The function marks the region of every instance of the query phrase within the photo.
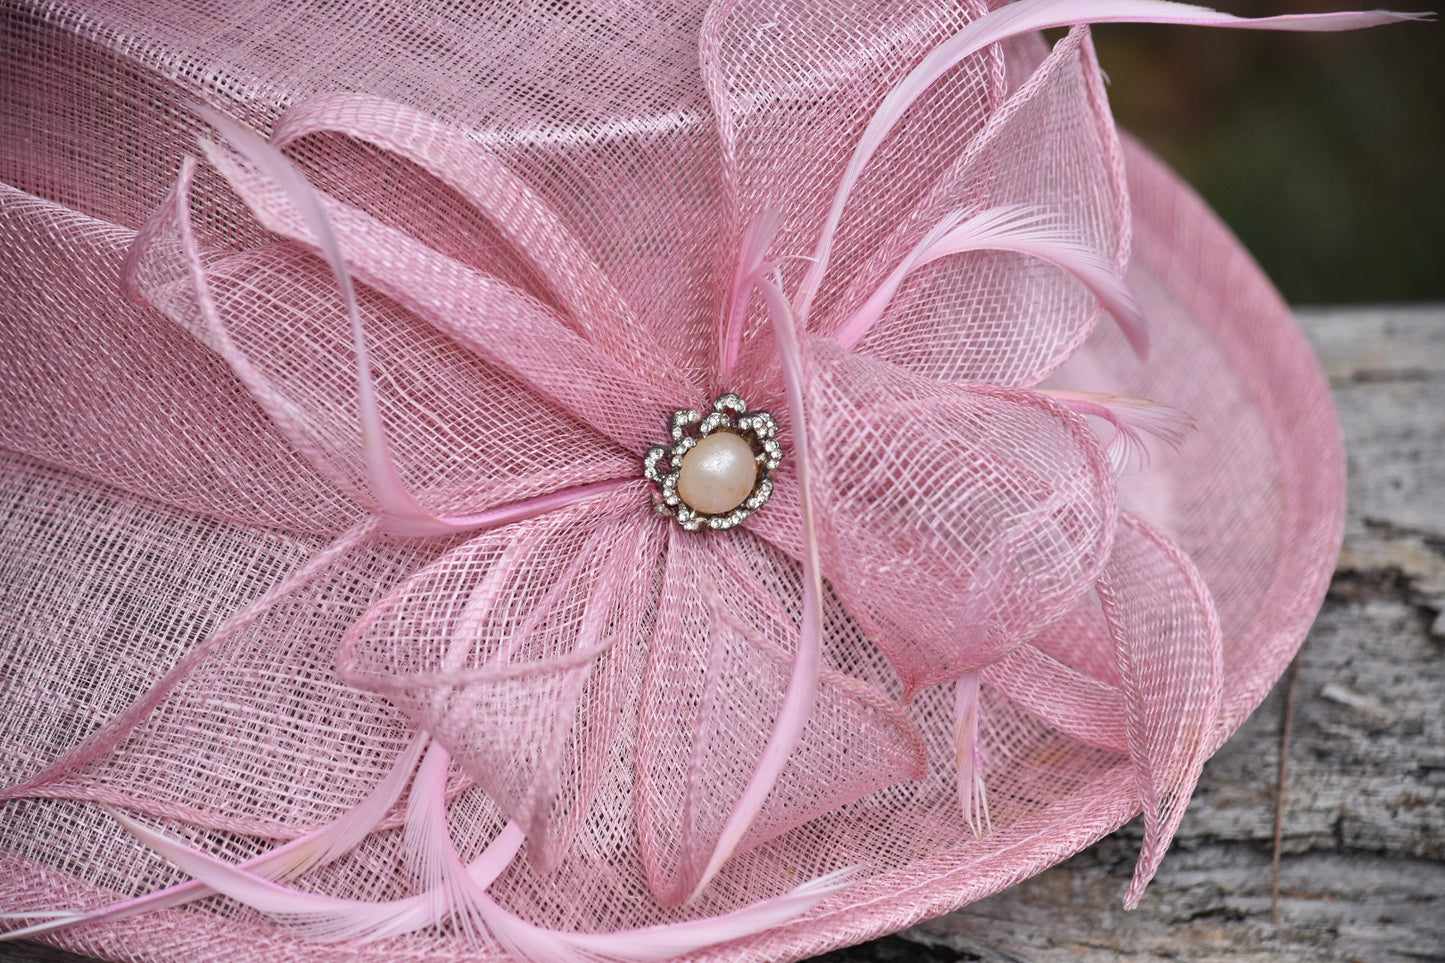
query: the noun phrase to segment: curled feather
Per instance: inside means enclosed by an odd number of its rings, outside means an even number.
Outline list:
[[[945,256],[987,250],[1015,252],[1041,259],[1062,269],[1084,284],[1117,322],[1137,355],[1144,357],[1148,344],[1142,311],[1112,260],[1087,246],[1042,209],[1026,206],[1006,206],[987,209],[966,217],[962,211],[951,212],[930,230],[878,288],[839,328],[834,336],[843,347],[852,349],[880,321],[888,305],[906,278],[913,272]]]
[[[822,577],[807,455],[808,439],[803,400],[805,391],[801,347],[795,320],[779,284],[770,279],[761,279],[758,286],[767,303],[777,340],[797,457],[798,486],[803,539],[803,578],[802,623],[791,675],[779,715],[750,780],[730,814],[706,866],[692,892],[694,897],[706,886],[742,840],[766,800],[788,760],[799,743],[816,699],[822,660]]]
[[[1077,413],[1104,419],[1115,429],[1115,433],[1105,447],[1116,472],[1121,472],[1132,461],[1142,466],[1148,464],[1149,454],[1143,436],[1147,434],[1160,439],[1176,449],[1183,444],[1187,432],[1195,427],[1187,413],[1163,404],[1138,397],[1106,393],[1045,390],[1046,394]]]

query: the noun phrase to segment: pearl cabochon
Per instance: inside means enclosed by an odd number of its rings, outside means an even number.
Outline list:
[[[757,480],[758,467],[752,447],[743,437],[728,431],[718,431],[701,439],[682,458],[677,485],[677,495],[696,512],[714,515],[727,513],[741,505],[750,495]]]

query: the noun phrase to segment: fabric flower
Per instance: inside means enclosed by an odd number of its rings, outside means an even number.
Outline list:
[[[277,122],[275,146],[335,131],[401,155],[450,185],[495,223],[529,269],[549,272],[536,294],[472,269],[369,213],[308,190],[242,128],[208,114],[241,153],[210,145],[205,155],[266,229],[341,265],[340,288],[353,276],[509,376],[478,408],[523,407],[528,417],[499,415],[480,431],[486,476],[495,485],[509,456],[528,464],[539,449],[553,460],[489,513],[468,486],[417,478],[381,398],[386,365],[367,344],[380,338],[357,306],[361,448],[325,448],[310,405],[285,380],[286,353],[249,344],[249,325],[272,343],[293,312],[272,321],[247,303],[262,280],[211,267],[202,284],[204,330],[322,471],[359,495],[393,534],[477,532],[407,579],[349,632],[339,656],[343,679],[384,695],[441,743],[527,835],[529,856],[544,873],[561,861],[587,811],[622,721],[628,681],[642,677],[635,798],[643,858],[654,895],[666,904],[691,896],[732,854],[925,769],[921,737],[878,670],[823,673],[823,619],[851,645],[875,645],[904,684],[904,696],[979,672],[1066,615],[1100,578],[1115,534],[1112,468],[1090,430],[1064,406],[1027,389],[1089,331],[1098,310],[1069,272],[1051,269],[1033,291],[1054,331],[1018,324],[996,345],[1005,320],[973,314],[976,334],[936,346],[937,315],[956,297],[986,298],[989,287],[949,269],[925,316],[907,298],[948,255],[1005,247],[1050,257],[1092,283],[1131,325],[1134,311],[1114,273],[1123,231],[1092,206],[1032,208],[1010,183],[979,188],[976,166],[1006,159],[993,156],[909,176],[934,179],[913,213],[887,239],[903,259],[875,257],[879,283],[852,280],[853,297],[821,299],[811,316],[794,318],[763,258],[785,238],[816,227],[826,196],[790,215],[740,210],[745,228],[721,333],[673,356],[643,337],[666,322],[626,303],[545,203],[497,160],[455,131],[399,105],[344,93],[302,102]],[[781,443],[794,459],[778,474],[775,500],[736,533],[698,534],[658,518],[637,466],[674,407],[736,384],[744,397],[783,413]],[[1099,118],[1080,90],[1081,32],[1035,75],[1041,88],[1073,86],[1077,126],[1099,139]],[[1125,208],[1106,147],[1096,163],[1053,174],[1080,182],[1066,197],[1113,193],[1110,218]],[[187,175],[156,223],[190,261]],[[767,138],[775,159],[809,143],[793,123]],[[794,185],[740,185],[739,200],[796,196]],[[997,138],[980,109],[970,143],[989,149]],[[850,231],[823,227],[843,266]],[[739,144],[771,116],[737,118]],[[827,242],[802,285],[821,280]],[[816,740],[804,734],[812,714],[827,722]],[[831,652],[831,666],[859,661],[858,653]],[[607,351],[586,334],[611,326]],[[810,474],[816,489],[810,511],[800,483]],[[863,178],[852,190],[868,198],[874,181]],[[287,269],[306,255],[287,246]],[[765,288],[750,312],[749,286]]]
[[[268,620],[317,620],[316,639],[340,633],[339,679],[383,698],[435,744],[416,776],[404,851],[419,864],[417,893],[368,918],[365,901],[289,902],[266,886],[329,862],[386,818],[423,746],[397,744],[394,768],[344,817],[237,871],[117,816],[197,879],[320,935],[388,935],[451,916],[528,955],[556,947],[484,895],[521,847],[539,877],[600,855],[637,870],[661,907],[679,905],[764,869],[766,844],[897,785],[937,777],[941,715],[957,791],[936,804],[953,824],[987,834],[988,692],[1083,745],[1129,758],[1148,827],[1131,902],[1157,867],[1208,751],[1221,685],[1220,628],[1202,579],[1172,540],[1116,503],[1117,460],[1083,417],[1112,421],[1122,446],[1142,428],[1172,436],[1179,418],[1141,400],[1042,389],[1109,312],[1142,354],[1147,339],[1121,276],[1130,241],[1121,156],[1085,27],[1073,29],[1049,51],[1025,32],[1094,18],[1225,22],[1210,11],[1144,0],[1026,0],[991,12],[977,4],[938,14],[846,8],[781,24],[748,5],[718,5],[703,20],[698,63],[646,62],[635,69],[673,102],[667,130],[576,128],[565,148],[519,113],[502,133],[357,92],[308,95],[271,120],[269,143],[219,112],[202,109],[222,137],[183,173],[136,243],[125,273],[131,289],[222,358],[285,444],[294,487],[227,508],[228,517],[335,537],[333,544],[213,635],[124,718],[61,762],[72,767],[115,747],[144,715],[198,678],[210,653]],[[716,531],[658,512],[643,456],[669,439],[669,416],[732,395],[777,420],[767,502]],[[507,822],[476,862],[465,864],[447,833],[448,758]],[[360,546],[390,561],[381,598],[345,599],[334,573],[358,562]],[[664,946],[668,954],[758,929],[761,917],[723,917]],[[844,56],[836,35],[863,28],[923,57],[896,58],[886,42]],[[798,913],[842,883],[829,878],[777,905]],[[556,951],[608,956],[621,950],[584,933]],[[630,810],[612,836],[599,828],[599,797]],[[656,141],[619,161],[620,137]],[[799,884],[830,867],[798,867]]]

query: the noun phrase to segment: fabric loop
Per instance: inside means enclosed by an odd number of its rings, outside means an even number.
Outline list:
[[[677,397],[642,383],[635,375],[594,348],[564,325],[551,309],[508,284],[480,274],[349,205],[323,196],[322,200],[344,252],[348,268],[369,285],[392,298],[464,346],[478,353],[628,450],[642,451],[656,432],[657,413],[676,405]],[[214,146],[206,151],[209,159],[267,228],[314,249],[318,241],[280,192],[258,172]],[[597,398],[611,398],[613,405],[604,414],[596,409]]]
[[[335,132],[371,144],[417,165],[459,192],[509,240],[543,279],[572,327],[601,348],[613,347],[616,361],[635,370],[644,363],[655,383],[682,398],[697,390],[668,357],[658,355],[636,315],[584,246],[547,202],[497,154],[482,147],[465,132],[407,106],[377,97],[350,92],[317,96],[290,107],[276,122],[270,143],[280,150],[312,134]]]
[[[939,384],[892,365],[843,351],[829,338],[808,335],[805,344],[811,387],[812,442],[805,454],[817,468],[824,570],[847,608],[887,656],[910,693],[982,669],[1065,615],[1089,590],[1110,555],[1116,510],[1112,469],[1094,437],[1078,417],[1036,393],[979,386],[964,388]]]

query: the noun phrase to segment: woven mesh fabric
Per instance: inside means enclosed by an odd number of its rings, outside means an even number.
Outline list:
[[[526,843],[486,892],[516,918],[549,930],[606,933],[711,917],[765,901],[832,870],[857,867],[846,888],[697,958],[795,958],[887,932],[987,895],[1061,860],[1143,811],[1148,829],[1132,900],[1157,867],[1204,761],[1253,710],[1293,655],[1323,595],[1342,528],[1343,457],[1327,388],[1284,305],[1235,240],[1158,162],[1115,133],[1086,27],[1049,46],[1030,33],[972,53],[909,106],[859,177],[836,228],[827,226],[835,188],[879,103],[932,49],[989,12],[985,3],[459,4],[4,2],[0,79],[0,911],[92,909],[185,881],[189,875],[134,841],[99,804],[117,807],[195,848],[237,863],[339,818],[383,781],[421,731],[449,750],[447,831],[467,861],[515,825]],[[45,937],[106,959],[502,959],[515,943],[453,923],[338,949],[233,899],[216,898]],[[772,499],[736,530],[689,532],[655,511],[641,461],[677,409],[705,408],[725,388],[778,417],[784,457]],[[1028,209],[1127,279],[1149,321],[1150,354],[1142,361],[1071,271],[1016,250],[960,252],[914,269],[852,345],[840,339],[897,267],[951,213]],[[729,861],[689,900],[785,710],[808,628],[812,556],[818,557],[821,664],[806,723]],[[401,900],[419,888],[399,802],[355,848],[292,885],[357,901]],[[1188,413],[1195,430],[1117,474],[1104,445],[1112,430],[1082,418],[1051,389],[1137,395]],[[312,183],[355,287],[370,369],[358,367],[345,296],[296,195],[196,116],[196,102],[255,127]],[[749,232],[776,215],[764,281],[798,291],[826,234],[832,251],[789,356],[766,297],[739,301],[736,363],[719,363]],[[398,526],[397,487],[427,519],[473,517],[539,498],[548,508],[422,534]],[[975,750],[992,826],[976,835],[960,794],[960,761]],[[975,745],[961,720],[963,679],[981,679]],[[378,471],[367,393],[385,430],[388,474]]]

